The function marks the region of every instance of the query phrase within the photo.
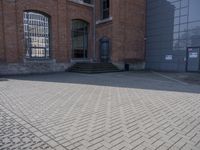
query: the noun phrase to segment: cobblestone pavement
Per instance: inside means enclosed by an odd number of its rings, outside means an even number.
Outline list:
[[[64,149],[69,150],[157,150],[200,150],[200,86],[189,84],[154,73],[142,73],[122,72],[120,73],[113,73],[92,75],[69,73],[64,73],[48,75],[37,75],[14,77],[4,81],[0,81],[0,149],[51,149],[60,150]]]
[[[0,146],[1,150],[16,149],[16,150],[21,149],[31,149],[29,148],[35,149],[39,149],[37,150],[44,149],[54,149],[47,144],[35,134],[32,134],[34,133],[29,130],[32,130],[28,128],[31,128],[35,130],[33,131],[37,131],[24,121],[17,117],[11,113],[5,113],[7,112],[4,108],[0,107]]]

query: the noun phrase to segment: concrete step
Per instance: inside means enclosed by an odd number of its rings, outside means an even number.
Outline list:
[[[77,63],[75,64],[70,68],[67,70],[71,72],[83,73],[87,73],[91,74],[96,73],[100,73],[115,72],[119,72],[120,70],[115,66],[111,63]]]

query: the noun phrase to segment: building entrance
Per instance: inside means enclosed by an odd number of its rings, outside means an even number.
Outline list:
[[[105,38],[104,38],[100,40],[100,58],[101,62],[108,62],[110,58],[109,57],[109,46],[110,48],[109,43],[109,39]]]
[[[200,70],[200,47],[189,47],[191,48],[187,48],[187,66],[186,68],[188,72],[199,72]]]

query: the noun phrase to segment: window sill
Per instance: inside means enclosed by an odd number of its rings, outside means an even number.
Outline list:
[[[92,62],[92,60],[88,58],[81,58],[83,59],[79,58],[81,59],[77,58],[72,58],[71,60],[71,64],[72,63],[85,62],[85,63],[90,62]]]
[[[40,62],[45,63],[51,63],[55,61],[50,58],[26,58],[25,57],[24,62],[37,63],[42,63]]]
[[[89,7],[94,8],[94,5],[93,4],[89,4],[82,1],[76,0],[68,0],[70,1],[77,4],[83,5]]]
[[[96,25],[102,24],[105,23],[110,22],[114,19],[111,17],[101,20],[96,21]]]

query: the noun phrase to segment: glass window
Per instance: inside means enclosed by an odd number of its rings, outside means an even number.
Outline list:
[[[188,13],[188,8],[183,8],[182,7],[181,12],[182,17],[183,15],[187,15]]]
[[[187,31],[188,28],[187,24],[180,24],[180,31]]]
[[[173,38],[174,39],[179,39],[179,34],[178,33],[174,33]]]
[[[49,27],[49,17],[40,13],[28,11],[29,12],[24,12],[24,35],[25,39],[26,57],[29,58],[49,58],[50,56],[50,46]]]
[[[180,19],[180,23],[187,23],[187,21],[188,17],[186,16],[182,16]]]
[[[80,20],[73,20],[72,23],[72,52],[73,58],[87,58],[88,48],[88,23],[84,21]]]
[[[200,21],[196,22],[189,23],[189,30],[191,30],[200,29]]]
[[[190,23],[192,21],[198,21],[199,20],[200,22],[199,8],[200,4],[200,0],[190,0],[189,7],[189,19]]]
[[[200,5],[197,4],[200,0],[148,0],[147,2],[147,22],[148,20],[147,29],[147,43],[150,42],[153,46],[159,44],[161,43],[159,42],[165,42],[165,44],[162,44],[162,50],[169,50],[171,49],[182,50],[186,47],[188,42],[187,41],[189,37],[188,30],[189,26],[189,30],[193,29],[197,30],[200,25],[198,20],[193,21],[188,24],[189,16],[189,6],[190,4],[190,9],[197,10],[195,7]],[[196,17],[198,15],[197,11],[195,11]],[[159,40],[157,36],[157,35],[159,35]],[[146,49],[149,49],[148,45]],[[169,41],[174,41],[172,42]]]
[[[101,19],[105,19],[109,18],[109,9],[110,6],[109,2],[110,4],[109,0],[101,0]]]
[[[188,5],[188,0],[181,0],[181,7],[187,7]]]
[[[93,0],[83,0],[83,2],[90,4],[93,3],[91,1]]]

